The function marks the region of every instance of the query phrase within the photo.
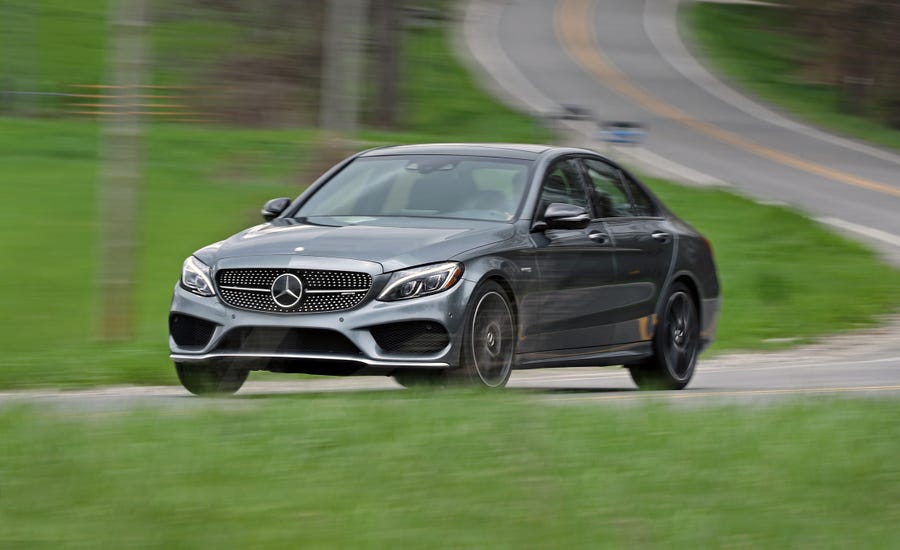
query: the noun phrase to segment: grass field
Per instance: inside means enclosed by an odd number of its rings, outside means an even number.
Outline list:
[[[615,407],[543,403],[541,392],[478,393],[447,390],[238,397],[226,400],[176,399],[151,408],[92,400],[66,405],[0,403],[0,548],[189,548],[348,547],[353,548],[900,547],[898,402],[822,399],[752,408],[681,409],[654,402]],[[95,341],[97,230],[98,126],[90,121],[0,118],[0,282],[0,388],[176,382],[167,356],[166,313],[182,259],[197,248],[259,221],[259,207],[269,197],[298,194],[308,182],[319,136],[312,130],[251,130],[214,126],[152,125],[146,137],[140,218],[137,334],[131,342],[108,346]],[[869,324],[877,314],[897,307],[900,276],[863,248],[839,238],[797,214],[724,193],[651,180],[652,187],[677,212],[707,234],[714,244],[724,291],[718,350],[766,347],[765,338],[814,335]],[[550,138],[532,122],[485,97],[449,55],[440,29],[415,31],[409,51],[407,130],[398,133],[364,132],[358,144],[452,140],[545,141]],[[45,0],[23,17],[40,16],[39,58],[43,83],[96,82],[103,77],[104,1]],[[27,24],[10,24],[12,11],[32,4],[17,0],[0,4],[0,52],[28,43]],[[191,29],[194,38],[214,50],[217,29]],[[29,67],[27,56],[3,55],[0,75],[16,66]],[[179,33],[155,35],[158,48],[179,48]],[[156,75],[166,83],[178,75]]]
[[[0,386],[59,385],[110,383],[174,383],[166,353],[166,312],[182,259],[197,248],[258,221],[258,208],[268,197],[298,194],[305,182],[298,180],[311,136],[307,131],[216,131],[168,126],[155,128],[149,135],[140,227],[139,278],[137,282],[138,334],[134,341],[110,347],[93,341],[98,290],[94,285],[96,250],[95,196],[97,131],[94,125],[76,122],[0,120],[0,141],[9,175],[0,193],[0,254],[16,260],[0,264],[0,275],[12,291],[0,294],[0,310],[17,313],[0,318],[0,346],[4,350]],[[860,246],[838,238],[803,217],[782,208],[765,206],[722,192],[679,187],[663,182],[653,182],[653,187],[675,211],[704,231],[714,243],[725,292],[718,349],[766,347],[761,340],[778,337],[804,337],[870,324],[874,316],[897,305],[900,277]]]
[[[713,66],[739,85],[792,115],[827,129],[895,149],[900,149],[900,132],[872,120],[838,112],[838,91],[832,86],[810,83],[800,76],[801,58],[811,52],[815,52],[816,44],[813,39],[794,37],[779,31],[784,25],[784,13],[778,8],[698,2],[687,7],[685,16],[703,55]]]
[[[167,355],[166,319],[170,296],[184,258],[198,248],[257,222],[260,205],[270,197],[298,195],[309,180],[309,165],[315,162],[317,134],[312,130],[247,130],[221,126],[151,125],[146,138],[139,227],[139,268],[135,291],[138,308],[136,338],[113,346],[95,341],[99,289],[95,286],[97,250],[96,189],[100,143],[97,124],[83,120],[0,118],[0,158],[5,174],[0,191],[0,258],[0,279],[7,290],[0,299],[0,387],[73,386],[120,383],[175,383]],[[877,315],[898,306],[900,276],[862,248],[832,235],[801,216],[780,208],[765,206],[723,192],[692,189],[657,181],[651,184],[675,211],[707,233],[715,247],[724,289],[724,301],[717,350],[768,347],[765,339],[810,336],[871,324]],[[395,133],[364,132],[358,145],[428,141],[546,141],[551,138],[528,117],[512,112],[484,95],[450,55],[441,29],[414,30],[409,39],[407,131]],[[96,49],[75,42],[73,47],[87,56]]]
[[[519,393],[495,394],[380,392],[365,394],[229,400],[227,408],[217,404],[119,413],[6,407],[0,410],[0,547],[210,547],[523,548],[896,547],[900,542],[900,475],[895,458],[900,451],[897,401],[820,400],[758,408],[681,409],[658,405],[622,407],[534,405],[538,396]]]

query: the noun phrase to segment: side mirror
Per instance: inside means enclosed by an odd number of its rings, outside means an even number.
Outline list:
[[[590,222],[590,216],[584,208],[573,205],[562,203],[551,203],[546,209],[543,216],[543,222],[536,222],[534,230],[559,229],[582,229],[588,226]]]
[[[285,211],[291,203],[291,199],[287,198],[275,198],[277,199],[272,199],[265,203],[265,204],[261,211],[262,217],[268,222],[275,218]]]

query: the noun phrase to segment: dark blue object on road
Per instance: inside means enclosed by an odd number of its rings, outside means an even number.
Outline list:
[[[642,142],[646,134],[645,128],[639,124],[627,122],[608,122],[603,123],[597,134],[597,138],[610,143],[633,144],[638,144]]]

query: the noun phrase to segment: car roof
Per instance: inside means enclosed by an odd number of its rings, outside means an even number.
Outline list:
[[[546,145],[502,143],[432,143],[428,144],[402,145],[378,148],[363,152],[360,156],[368,157],[398,155],[430,154],[477,156],[524,159],[524,160],[534,160],[543,154],[556,148]]]

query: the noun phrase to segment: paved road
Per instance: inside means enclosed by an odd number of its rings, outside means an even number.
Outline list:
[[[506,391],[525,392],[537,399],[552,403],[606,403],[618,405],[659,401],[690,406],[742,403],[763,404],[786,398],[834,396],[860,398],[900,398],[900,356],[862,360],[769,365],[717,366],[713,360],[702,364],[688,389],[676,392],[642,392],[637,390],[624,369],[611,368],[557,369],[515,372]],[[169,386],[143,387],[116,387],[70,392],[36,391],[0,394],[0,407],[26,402],[77,412],[115,412],[147,407],[164,407],[168,409],[189,409],[208,406],[251,407],[264,402],[258,398],[264,396],[395,391],[405,391],[391,379],[383,377],[352,377],[278,382],[249,382],[235,397],[214,399],[195,398],[179,387]]]
[[[766,404],[788,398],[813,398],[825,396],[855,398],[900,398],[900,338],[893,337],[900,332],[900,316],[889,319],[881,328],[828,338],[819,343],[785,351],[756,354],[733,354],[700,361],[695,377],[687,389],[679,392],[639,392],[623,368],[576,368],[515,371],[510,381],[509,390],[528,393],[536,399],[555,404],[596,402],[620,405],[657,401],[689,406],[729,403]],[[48,390],[0,392],[0,407],[26,402],[50,406],[77,413],[105,413],[132,410],[137,407],[164,407],[168,410],[192,409],[198,407],[253,407],[265,401],[260,396],[341,392],[403,391],[400,386],[386,377],[366,377],[303,379],[286,377],[283,382],[256,381],[252,377],[234,399],[201,399],[192,397],[180,387],[111,387],[88,390],[61,392]]]
[[[496,91],[510,102],[536,113],[545,113],[567,103],[589,107],[599,119],[637,121],[650,128],[645,147],[632,155],[634,161],[658,172],[700,182],[726,182],[755,197],[795,205],[850,236],[874,245],[888,258],[900,265],[900,156],[871,146],[830,135],[791,120],[747,98],[721,82],[698,63],[681,39],[675,16],[680,0],[510,0],[506,2],[481,0],[470,2],[464,29],[465,43]],[[592,128],[583,126],[579,129],[591,134]]]

